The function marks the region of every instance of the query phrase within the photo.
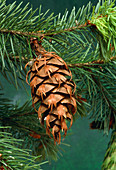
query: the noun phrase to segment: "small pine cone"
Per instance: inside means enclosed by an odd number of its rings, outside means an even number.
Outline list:
[[[64,136],[66,135],[68,128],[66,122],[66,120],[70,120],[70,125],[71,127],[73,121],[73,117],[72,115],[76,113],[76,101],[74,97],[74,94],[76,86],[72,80],[71,79],[72,75],[65,62],[59,56],[52,52],[40,51],[39,50],[39,54],[37,58],[33,60],[32,65],[30,68],[29,72],[27,74],[27,80],[29,75],[30,75],[30,86],[31,88],[32,102],[35,109],[36,105],[36,104],[40,102],[39,108],[35,110],[38,112],[38,116],[41,121],[42,125],[46,119],[46,131],[50,136],[50,131],[54,137],[54,141],[60,143],[61,137],[60,130],[64,131]],[[26,66],[30,64],[30,62],[25,65]],[[52,131],[49,130],[52,128]]]

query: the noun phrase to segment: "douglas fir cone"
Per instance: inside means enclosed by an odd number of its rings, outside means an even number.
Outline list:
[[[66,135],[68,128],[66,122],[66,120],[70,120],[70,126],[72,125],[73,117],[72,115],[76,113],[76,101],[74,95],[75,90],[76,86],[74,82],[72,80],[72,75],[66,64],[63,60],[62,58],[61,58],[53,52],[47,52],[38,41],[35,37],[31,41],[31,46],[35,53],[36,53],[37,57],[33,59],[33,61],[28,62],[25,67],[28,65],[30,66],[30,70],[28,71],[26,80],[28,84],[27,80],[30,74],[30,85],[31,89],[32,101],[34,107],[38,114],[38,117],[43,125],[45,120],[46,122],[46,133],[50,135],[51,132],[54,138],[54,141],[60,143],[61,137],[60,130],[64,131],[64,136]],[[37,103],[41,103],[38,109],[36,105]],[[52,129],[51,131],[49,130]]]

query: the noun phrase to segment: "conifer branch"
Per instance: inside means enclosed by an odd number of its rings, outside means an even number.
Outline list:
[[[72,68],[76,67],[80,67],[81,68],[85,66],[92,67],[98,66],[99,68],[99,65],[103,64],[106,62],[103,60],[98,60],[94,61],[85,63],[80,63],[72,64],[68,64],[68,66]],[[112,57],[111,57],[109,61],[113,61],[116,60],[116,56]]]
[[[42,33],[46,31],[42,30],[35,32],[25,32],[13,30],[4,29],[0,29],[0,33],[9,34],[9,33],[13,35],[18,35],[28,37],[36,37],[41,39],[43,37],[50,36],[51,37],[62,33],[69,32],[80,29],[85,28],[89,25],[86,23],[85,24],[81,24],[81,25],[78,24],[77,26],[64,29],[59,30],[56,34],[55,32],[54,34],[55,30],[50,30],[50,32],[44,33]]]
[[[0,93],[0,123],[2,126],[6,125],[11,127],[9,131],[12,132],[13,136],[14,137],[19,138],[24,140],[21,146],[21,148],[30,148],[32,153],[36,156],[41,154],[42,151],[42,156],[39,158],[37,159],[42,160],[46,158],[49,160],[53,157],[52,159],[57,160],[58,154],[58,147],[56,146],[54,146],[54,142],[53,141],[46,133],[46,131],[44,127],[40,124],[38,119],[37,118],[37,113],[36,115],[34,114],[35,112],[33,108],[30,104],[30,101],[25,102],[22,106],[14,105],[12,103],[9,99],[2,97],[3,94]],[[42,143],[46,145],[46,146],[45,148],[42,144]],[[48,150],[46,150],[46,148],[47,146]],[[41,150],[40,148],[41,145]],[[26,140],[26,144],[25,142]],[[31,149],[30,147],[31,145]]]
[[[25,32],[13,30],[3,29],[2,30],[1,28],[0,33],[8,34],[9,33],[15,35],[19,35],[27,37],[34,37],[32,36],[40,37],[40,38],[44,36],[43,32],[42,34],[41,31],[37,32],[38,33],[30,32]]]
[[[18,169],[29,169],[31,168],[35,170],[40,170],[40,164],[37,164],[36,159],[37,159],[41,156],[34,156],[30,155],[30,150],[24,149],[20,149],[21,143],[23,143],[23,140],[17,139],[11,136],[13,135],[7,131],[11,128],[9,127],[0,126],[0,168],[1,170],[5,169],[9,170]],[[35,165],[36,162],[36,167]],[[46,162],[47,164],[47,161]]]
[[[116,130],[113,130],[111,136],[110,143],[109,141],[108,147],[106,151],[102,166],[102,168],[100,169],[104,170],[108,169],[113,170],[116,168]]]
[[[74,27],[67,28],[59,30],[56,34],[55,32],[54,34],[55,30],[51,30],[50,34],[49,32],[44,34],[44,38],[46,36],[54,36],[62,33],[75,31],[76,30],[85,28],[89,25],[87,23],[79,25],[79,22],[78,25]]]

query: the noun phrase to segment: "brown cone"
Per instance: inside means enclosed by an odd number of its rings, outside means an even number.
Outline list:
[[[34,107],[36,107],[36,105],[39,101],[40,105],[38,109],[37,107],[38,116],[40,119],[43,125],[45,120],[46,122],[46,131],[50,136],[50,131],[54,137],[54,141],[60,143],[61,137],[60,130],[64,131],[64,136],[66,135],[68,128],[66,123],[66,119],[71,121],[70,122],[70,127],[72,124],[73,119],[72,115],[76,113],[76,101],[74,97],[75,88],[75,84],[74,83],[71,79],[72,75],[65,62],[59,56],[52,52],[48,52],[43,49],[40,45],[36,43],[36,51],[38,51],[38,57],[34,59],[33,58],[32,66],[31,66],[29,71],[27,74],[27,80],[29,75],[30,75],[30,83],[32,98],[32,102]],[[30,62],[25,65],[26,66],[30,64]],[[52,128],[52,131],[49,130]]]

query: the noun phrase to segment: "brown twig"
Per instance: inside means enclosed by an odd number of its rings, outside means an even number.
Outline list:
[[[85,63],[80,63],[72,64],[68,64],[67,63],[68,67],[74,68],[72,67],[81,67],[86,66],[91,67],[96,65],[94,64],[104,64],[106,62],[103,60],[98,60],[94,61]],[[111,56],[110,61],[112,61],[116,59],[116,56],[112,57]]]
[[[30,32],[25,32],[13,30],[3,29],[1,30],[0,31],[2,33],[6,33],[6,34],[10,33],[16,35],[18,35],[27,36],[25,37],[29,36],[33,37],[34,36],[39,37],[43,37],[44,35],[45,34],[41,33],[41,31],[36,32],[38,33]]]
[[[85,24],[79,25],[74,27],[63,29],[56,33],[52,33],[56,30],[52,30],[51,33],[49,32],[43,35],[45,36],[43,37],[48,36],[52,36],[60,34],[60,33],[69,32],[79,29],[89,26],[88,25],[86,22]]]
[[[0,30],[1,33],[6,33],[6,34],[10,33],[14,35],[20,35],[28,37],[28,36],[35,37],[39,37],[39,38],[47,36],[52,36],[65,32],[73,31],[77,29],[80,29],[87,26],[89,24],[86,23],[84,24],[73,27],[65,29],[63,29],[56,33],[55,32],[54,34],[55,30],[50,30],[52,31],[44,34],[45,33],[41,33],[45,31],[41,30],[36,32],[37,33],[31,32],[25,32],[13,30],[3,29]]]

